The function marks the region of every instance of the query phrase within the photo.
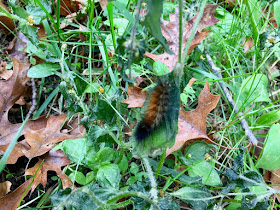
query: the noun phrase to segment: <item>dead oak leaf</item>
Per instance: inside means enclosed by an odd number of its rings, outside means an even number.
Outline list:
[[[186,120],[194,125],[200,130],[204,133],[206,132],[206,119],[209,113],[216,107],[218,102],[220,98],[220,95],[213,95],[210,93],[209,84],[210,83],[206,82],[204,88],[201,92],[199,96],[198,103],[197,107],[194,110],[186,112],[181,110],[180,115]]]
[[[21,124],[13,124],[9,122],[8,117],[8,112],[14,104],[27,89],[25,84],[28,80],[26,73],[29,67],[29,63],[22,62],[17,58],[12,58],[13,64],[13,73],[11,77],[7,80],[0,80],[0,145],[4,145],[9,144],[14,135],[18,130]]]
[[[7,35],[8,33],[9,35],[10,31],[14,31],[15,25],[14,21],[8,17],[6,16],[1,16],[0,14],[0,28],[4,30]],[[7,7],[1,2],[3,1],[0,1],[0,7],[5,10],[9,12]]]
[[[7,80],[12,76],[13,72],[14,71],[10,70],[6,69],[7,63],[8,62],[6,62],[1,59],[0,60],[0,78],[4,78],[2,79]]]
[[[171,148],[167,149],[166,156],[179,149],[189,140],[200,139],[211,140],[206,134],[206,119],[208,115],[216,106],[220,98],[220,95],[212,95],[210,92],[208,83],[206,83],[204,87],[199,96],[198,105],[195,110],[190,111],[186,112],[181,108],[180,110],[178,122],[178,133],[175,140],[175,144]]]
[[[142,88],[136,87],[130,87],[129,85],[127,92],[129,96],[128,98],[122,101],[122,103],[130,104],[128,106],[128,108],[133,108],[142,107],[145,101],[147,96],[147,92],[146,91],[144,92],[143,93]]]
[[[33,179],[30,179],[28,180],[11,193],[5,196],[1,196],[0,198],[0,202],[1,210],[13,210],[17,209],[18,206],[20,202],[21,198],[24,194],[29,185],[32,180]],[[25,195],[27,195],[30,190],[30,188],[29,188],[26,193]]]
[[[186,120],[180,115],[179,114],[178,125],[178,132],[176,136],[175,143],[172,147],[166,150],[166,157],[171,154],[171,153],[180,149],[186,142],[186,141],[202,139],[210,140],[208,136],[200,130],[194,125]],[[182,109],[180,112],[181,113]]]
[[[3,136],[3,138],[1,138],[1,132],[0,135],[0,155],[3,155],[6,150],[8,147],[14,136],[21,124],[12,124],[5,118],[4,122],[5,120],[6,124],[0,125],[0,129],[2,128],[9,127],[11,132],[9,136]],[[29,150],[30,146],[25,139],[16,144],[11,153],[7,161],[6,160],[6,164],[15,164],[18,158],[24,155],[23,151]],[[21,134],[23,135],[28,127],[32,127],[33,130],[39,130],[45,127],[46,127],[47,122],[47,118],[45,116],[41,116],[35,120],[29,120],[26,124]]]
[[[31,158],[43,155],[54,147],[56,143],[69,139],[81,138],[81,134],[72,135],[65,133],[60,132],[61,126],[62,126],[66,119],[66,115],[60,115],[58,116],[52,116],[47,120],[47,124],[46,127],[41,129],[37,130],[32,129],[32,127],[28,127],[24,135],[27,142],[30,146],[30,150],[24,150],[23,152],[26,157]]]
[[[10,181],[6,181],[1,183],[0,184],[0,196],[4,196],[10,192],[10,188],[12,184],[11,183]]]
[[[61,167],[68,165],[71,162],[65,154],[61,150],[55,151],[57,150],[50,150],[50,151],[41,157],[39,159],[38,163],[33,167],[26,170],[25,175],[35,175],[34,180],[31,185],[31,189],[33,192],[35,188],[40,184],[42,184],[44,188],[45,186],[46,188],[47,180],[47,172],[50,170],[54,171],[58,174],[56,175],[61,178],[62,184],[64,189],[69,187],[70,188],[73,184],[67,175],[62,172]],[[44,161],[41,166],[40,165],[42,161]]]
[[[166,53],[159,55],[154,55],[150,53],[146,52],[144,55],[149,58],[153,59],[155,61],[160,61],[166,65],[171,71],[174,69],[175,65],[178,61],[179,41],[179,26],[178,11],[169,16],[170,21],[163,21],[163,25],[161,27],[163,36],[165,37],[169,45],[170,50],[174,51],[174,55],[170,55]],[[188,50],[189,55],[195,47],[208,35],[209,31],[207,30],[201,31],[207,27],[213,25],[219,21],[215,16],[216,8],[220,5],[207,4],[205,8],[201,19],[196,29],[196,33],[194,38]],[[198,15],[198,12],[192,19],[185,23],[184,28],[183,34],[182,53],[184,50],[185,44],[186,44],[191,34],[192,29]]]

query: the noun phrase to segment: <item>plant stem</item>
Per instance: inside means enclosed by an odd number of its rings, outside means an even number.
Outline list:
[[[152,169],[148,160],[148,158],[144,157],[143,160],[143,162],[147,171],[149,179],[150,179],[151,185],[151,189],[150,193],[152,198],[155,203],[159,202],[158,201],[158,197],[157,195],[158,193],[157,189],[157,185]]]
[[[161,169],[163,165],[164,159],[165,161],[166,153],[166,149],[162,154],[160,158],[160,161],[158,165],[157,169],[155,173],[158,174],[159,174]],[[157,179],[157,174],[156,177]]]
[[[189,38],[186,44],[184,49],[184,53],[182,59],[183,59],[182,64],[182,66],[184,66],[185,60],[188,54],[188,50],[193,39],[195,35],[196,31],[196,30],[201,19],[204,11],[205,5],[206,7],[207,0],[203,0],[200,7],[200,11],[195,22],[193,27]]]

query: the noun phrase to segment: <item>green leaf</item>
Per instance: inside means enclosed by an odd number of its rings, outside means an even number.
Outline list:
[[[121,192],[116,190],[112,188],[109,189],[105,188],[101,188],[96,184],[91,184],[84,186],[77,189],[73,191],[69,188],[65,189],[66,190],[61,190],[50,197],[53,205],[55,208],[52,209],[81,209],[85,210],[100,209],[111,209],[109,204],[107,204],[107,201],[119,195]],[[117,202],[117,200],[114,202],[110,204],[112,204]]]
[[[148,10],[148,14],[146,16],[145,21],[144,23],[154,37],[162,44],[165,49],[166,52],[170,54],[174,54],[169,48],[167,44],[166,44],[163,36],[161,32],[160,21],[161,16],[163,9],[163,0],[148,0],[147,3]]]
[[[37,36],[38,27],[31,26],[27,24],[25,23],[27,22],[19,22],[19,27],[22,33],[27,37],[28,37],[33,44],[39,43],[38,34]]]
[[[191,177],[184,174],[182,174],[176,170],[175,169],[171,169],[164,166],[163,165],[160,171],[160,174],[163,175],[171,176],[173,178],[177,178],[174,180],[179,180],[179,181],[189,185],[200,185],[202,184],[201,179],[202,178],[198,176],[196,177]],[[149,158],[149,163],[150,163],[153,170],[156,171],[158,167],[158,162],[157,162],[154,160]]]
[[[205,198],[210,198],[212,197],[211,193],[207,191],[200,188],[190,187],[184,187],[173,193],[170,193],[171,195],[183,200],[188,203],[192,205],[196,210],[199,209],[206,209],[206,208],[211,200],[212,199],[206,199]],[[197,199],[201,199],[203,200],[195,200]]]
[[[76,172],[72,172],[69,176],[69,177],[73,183],[74,179],[78,184],[85,185],[86,185],[86,178],[84,174],[82,172],[78,171]]]
[[[110,162],[114,160],[116,160],[117,156],[117,152],[113,149],[108,147],[106,147],[102,148],[100,151],[99,150],[96,154],[94,158],[95,160],[95,162],[100,162],[98,163],[106,162]]]
[[[268,133],[268,136],[265,143],[263,150],[262,155],[256,166],[256,167],[261,168],[268,170],[275,170],[279,168],[280,168],[280,157],[279,153],[280,149],[280,124],[276,124],[272,125]]]
[[[128,160],[126,156],[124,154],[119,164],[119,167],[123,174],[124,173],[125,173],[128,168]]]
[[[156,61],[158,62],[154,62],[153,65],[153,71],[155,72],[156,76],[161,76],[169,72],[170,72],[170,71],[166,65],[160,61]]]
[[[27,42],[27,46],[30,51],[36,56],[44,60],[46,59],[46,56],[44,52],[42,52],[44,51],[34,45],[30,42]]]
[[[255,74],[245,79],[242,83],[241,92],[241,97],[239,101],[238,99],[238,107],[242,107],[241,106],[244,102],[245,106],[252,106],[250,105],[254,102],[270,102],[270,101],[267,90],[268,82],[268,77],[262,74]]]
[[[130,172],[135,175],[139,172],[139,168],[137,164],[133,162],[132,161],[130,168]]]
[[[30,68],[28,72],[27,76],[31,78],[40,78],[50,76],[55,74],[57,70],[58,70],[62,67],[60,65],[51,63],[45,63],[47,62],[40,64],[39,64]]]
[[[203,160],[205,160],[205,156],[213,146],[210,145],[204,142],[194,142],[194,143],[190,145],[185,149],[185,153],[184,153],[186,157],[185,158],[179,157],[183,164],[187,166],[194,165],[192,164],[197,163]]]
[[[208,162],[204,161],[202,161],[192,166],[188,171],[190,176],[192,177],[201,176],[202,178],[202,183],[206,185],[213,186],[217,186],[222,184],[222,183],[218,174],[214,168],[214,166]]]
[[[95,178],[95,174],[94,171],[90,171],[90,172],[86,174],[86,184],[88,184],[92,182]]]
[[[120,170],[118,166],[119,165],[113,164],[107,164],[109,165],[102,166],[98,171],[96,177],[96,179],[98,182],[102,187],[115,188],[117,189],[119,187],[119,183],[121,179],[120,174]]]
[[[275,2],[274,3],[274,16],[278,27],[280,27],[280,12],[279,14],[280,8],[280,0],[279,0]]]
[[[274,110],[272,111],[267,113],[260,117],[259,118],[256,124],[258,126],[270,126],[274,123],[280,119],[280,110]]]
[[[84,91],[84,93],[92,93],[90,92],[94,93],[98,93],[99,92],[100,84],[96,83],[90,83],[92,84],[88,85]]]
[[[76,163],[82,163],[86,155],[86,138],[81,138],[79,139],[71,139],[64,141],[59,144],[62,151],[67,155],[70,160]]]

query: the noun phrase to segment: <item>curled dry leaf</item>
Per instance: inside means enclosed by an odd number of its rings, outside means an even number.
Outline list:
[[[128,92],[129,97],[121,102],[129,104],[128,107],[129,108],[133,108],[142,107],[144,103],[147,96],[147,92],[146,91],[144,92],[143,93],[142,88],[136,87],[128,87],[127,94]]]
[[[23,195],[27,195],[30,190],[30,188],[28,189],[27,189],[30,183],[33,180],[31,179],[28,180],[11,193],[5,196],[0,197],[0,202],[1,210],[13,210],[17,209],[18,206],[20,202],[21,198]],[[27,190],[26,194],[24,194],[26,190],[26,188]]]
[[[99,3],[102,9],[105,10],[107,8],[108,4],[108,0],[99,0]]]
[[[179,25],[178,12],[175,12],[175,14],[170,14],[169,19],[171,21],[163,21],[163,25],[161,27],[163,36],[165,37],[169,45],[170,50],[174,51],[174,55],[170,55],[166,53],[160,55],[156,55],[146,52],[144,55],[156,61],[160,61],[166,65],[171,71],[174,69],[175,65],[178,61],[179,41]],[[207,30],[201,31],[207,27],[213,25],[219,21],[215,16],[216,8],[220,5],[207,4],[204,10],[204,12],[196,30],[195,36],[188,50],[189,55],[195,47],[208,35],[209,31]],[[191,31],[196,20],[198,15],[198,12],[192,19],[185,23],[183,34],[182,53],[184,50],[185,45],[190,37]]]
[[[2,79],[7,80],[12,76],[13,72],[12,70],[8,70],[6,69],[7,63],[8,62],[6,62],[1,59],[0,60],[0,78],[4,78]]]
[[[0,196],[4,196],[8,193],[10,192],[11,182],[10,181],[7,181],[0,183]]]
[[[41,157],[39,159],[38,163],[33,167],[26,170],[25,175],[32,175],[34,176],[37,170],[37,173],[31,185],[31,189],[33,192],[35,188],[40,184],[42,184],[44,188],[45,186],[46,188],[47,180],[47,172],[50,170],[54,171],[58,174],[56,175],[61,178],[62,184],[64,189],[69,187],[70,188],[73,184],[67,175],[62,172],[61,167],[68,165],[71,162],[65,154],[61,151],[50,150],[50,151]],[[42,161],[44,161],[41,166],[39,169],[39,167]]]
[[[4,30],[6,34],[8,34],[15,29],[15,25],[13,20],[5,16],[0,16],[0,28]],[[8,11],[7,7],[0,1],[0,7],[1,7],[7,11]]]

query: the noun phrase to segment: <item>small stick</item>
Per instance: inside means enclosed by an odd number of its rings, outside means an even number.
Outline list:
[[[243,113],[242,112],[238,112],[238,108],[237,108],[235,103],[229,91],[225,85],[220,81],[219,82],[219,83],[225,95],[232,107],[234,111],[237,115],[239,117],[243,115]],[[252,144],[257,145],[258,141],[252,132],[248,125],[247,121],[244,119],[243,118],[240,122],[242,126],[245,131],[245,135],[247,136],[249,140]],[[212,58],[207,54],[209,53],[205,53],[208,63],[211,67],[213,71],[213,72],[217,74],[218,78],[222,79],[221,69],[216,66],[213,62]]]
[[[32,105],[27,115],[26,114],[26,118],[31,116],[31,115],[34,111],[36,108],[37,102],[36,104],[36,99],[37,95],[35,82],[34,78],[31,78],[32,86]]]

